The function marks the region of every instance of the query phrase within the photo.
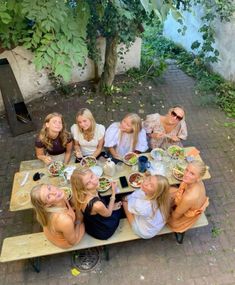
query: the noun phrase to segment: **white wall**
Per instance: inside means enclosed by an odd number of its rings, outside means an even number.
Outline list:
[[[17,47],[11,51],[5,51],[0,54],[0,58],[7,58],[10,64],[14,74],[24,98],[26,102],[39,97],[44,93],[49,91],[53,89],[53,87],[48,79],[46,70],[36,71],[35,67],[32,63],[33,57],[32,53],[22,47]],[[125,65],[118,60],[116,71],[116,73],[122,73],[129,69],[133,67],[139,67],[140,63],[141,51],[141,39],[138,37],[124,57]],[[86,66],[84,70],[81,68],[74,68],[71,79],[70,83],[74,82],[78,82],[88,80],[94,78],[94,64],[90,59],[86,59]],[[104,59],[104,51],[105,39],[101,37],[98,41],[98,45],[102,51],[102,59]],[[4,110],[4,107],[2,99],[1,92],[0,93],[0,112]],[[103,65],[103,61],[99,68],[99,73],[101,74]],[[119,48],[122,46],[120,44]]]
[[[221,23],[219,20],[215,22],[215,46],[218,50],[220,54],[219,57],[219,62],[211,64],[213,70],[218,73],[222,75],[225,79],[235,81],[235,60],[234,56],[235,52],[235,41],[233,40],[235,37],[235,19],[233,19],[228,23]],[[181,45],[187,50],[191,52],[196,52],[191,50],[191,44],[196,40],[202,43],[202,38],[198,31],[198,30],[201,25],[201,15],[203,15],[203,11],[202,7],[196,6],[193,10],[193,14],[186,12],[182,12],[187,29],[186,34],[183,36],[178,33],[177,29],[181,27],[173,18],[170,14],[164,24],[164,35],[168,38]]]

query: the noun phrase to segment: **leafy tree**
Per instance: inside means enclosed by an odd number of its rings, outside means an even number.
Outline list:
[[[101,35],[106,38],[106,45],[104,71],[101,77],[100,87],[111,86],[113,82],[117,60],[117,45],[122,42],[129,46],[136,36],[140,35],[142,27],[141,25],[144,21],[153,19],[153,10],[157,11],[158,16],[164,15],[170,8],[170,4],[163,4],[168,1],[142,0],[73,0],[67,1],[52,0],[48,1],[44,0],[10,0],[6,1],[0,0],[0,47],[10,49],[18,45],[22,45],[34,52],[34,63],[38,69],[47,68],[51,69],[55,76],[62,76],[66,82],[70,79],[72,67],[78,65],[83,66],[89,49],[89,55],[98,65],[99,59],[99,53],[96,47],[96,43],[97,37]],[[122,60],[122,54],[119,55]],[[157,2],[161,3],[157,6]]]
[[[193,6],[199,4],[203,5],[205,9],[205,14],[203,17],[204,23],[200,29],[203,35],[204,43],[195,42],[192,47],[197,49],[201,46],[201,56],[206,57],[209,53],[209,61],[215,60],[211,55],[213,51],[216,59],[218,52],[213,47],[214,37],[213,22],[217,14],[221,19],[227,21],[230,19],[234,9],[232,5],[233,0],[210,0],[210,1],[198,0],[80,0],[0,0],[0,50],[4,48],[11,49],[18,45],[22,45],[34,52],[34,62],[37,69],[48,68],[58,77],[62,77],[66,82],[70,79],[73,66],[83,66],[87,55],[93,59],[97,66],[100,59],[100,54],[96,47],[97,37],[101,35],[106,38],[106,44],[104,70],[101,76],[100,85],[100,89],[110,88],[114,78],[116,65],[118,56],[123,60],[124,49],[117,55],[117,47],[119,43],[125,43],[129,47],[136,37],[141,34],[143,21],[151,24],[152,19],[156,16],[163,22],[170,10],[173,16],[177,19],[182,22],[182,19],[179,10],[183,8],[191,11]]]

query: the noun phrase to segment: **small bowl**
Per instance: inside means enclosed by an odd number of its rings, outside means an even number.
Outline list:
[[[130,152],[128,153],[124,156],[123,161],[124,163],[130,166],[136,165],[138,162],[138,156],[137,154],[133,152]]]
[[[176,158],[179,159],[177,158],[184,159],[185,157],[184,150],[185,149],[177,145],[173,145],[169,147],[168,147],[167,151],[168,155],[172,157],[172,158]]]
[[[49,164],[48,169],[49,173],[53,176],[59,176],[61,172],[62,170],[63,172],[64,166],[63,162],[59,161],[53,161],[53,162]]]
[[[109,179],[106,177],[100,177],[99,180],[99,187],[97,191],[101,193],[108,191],[111,187],[111,183]]]
[[[142,184],[144,175],[142,173],[138,172],[135,172],[131,174],[130,175],[128,179],[130,185],[134,188],[140,188],[141,184]]]
[[[84,166],[88,167],[91,167],[96,165],[97,161],[95,157],[91,156],[85,156],[87,157],[83,157],[80,163],[84,168]]]

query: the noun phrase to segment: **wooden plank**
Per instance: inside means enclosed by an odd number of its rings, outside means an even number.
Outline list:
[[[140,239],[140,237],[134,234],[127,220],[128,219],[122,219],[118,228],[113,236],[107,240],[99,240],[92,237],[87,234],[86,233],[80,243],[68,249],[62,249],[57,247],[47,240],[45,236],[42,232],[25,235],[17,236],[4,239],[1,253],[0,262],[6,262],[43,256],[55,254],[88,248],[96,247],[129,241],[133,240]],[[196,228],[208,225],[207,219],[204,212],[193,226],[192,228]],[[166,226],[159,232],[158,236],[173,232]]]

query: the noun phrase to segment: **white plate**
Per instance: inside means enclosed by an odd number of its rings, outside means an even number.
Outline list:
[[[103,171],[102,167],[95,165],[97,166],[94,166],[90,167],[91,171],[97,176],[100,177],[102,175]]]

